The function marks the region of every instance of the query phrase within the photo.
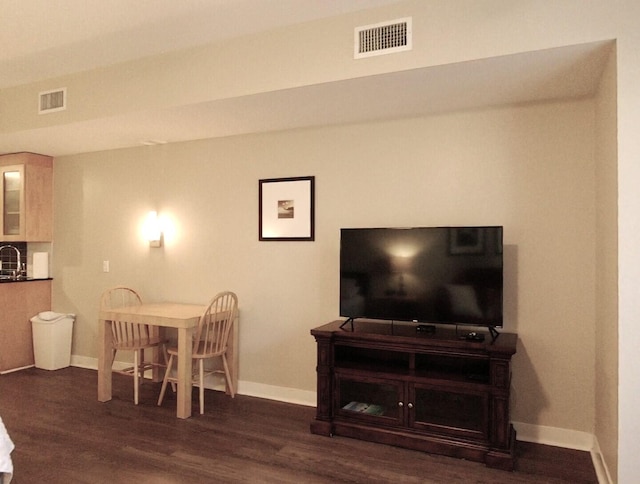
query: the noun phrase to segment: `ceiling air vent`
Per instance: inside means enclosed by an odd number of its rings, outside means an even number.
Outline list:
[[[354,59],[360,58],[393,53],[412,49],[412,18],[409,17],[386,22],[359,27],[355,28],[354,43]]]
[[[64,110],[66,109],[66,88],[55,89],[55,90],[40,92],[39,95],[39,114],[49,113]]]

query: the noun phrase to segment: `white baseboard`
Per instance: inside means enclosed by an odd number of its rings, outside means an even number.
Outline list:
[[[285,387],[268,385],[251,382],[239,382],[239,393],[245,395],[307,406],[311,406],[315,407],[317,402],[316,392],[312,391],[307,391]]]
[[[596,438],[590,433],[565,429],[518,422],[512,422],[517,433],[517,440],[590,452],[597,475],[600,484],[609,484],[613,483]],[[316,392],[239,380],[237,394],[296,404],[315,407],[317,403]],[[71,365],[83,368],[97,370],[97,359],[72,355]],[[224,391],[224,382],[222,377],[214,376],[205,381],[205,388]],[[116,361],[114,366],[123,368],[131,364]]]
[[[594,447],[591,453],[592,459],[599,483],[602,484],[612,484],[616,481],[612,477],[607,466],[601,451],[598,440],[594,436]]]
[[[71,366],[88,369],[97,370],[98,366],[98,362],[97,358],[92,358],[81,356],[71,355],[71,363],[70,361]]]
[[[243,381],[239,381],[236,393],[244,395],[296,404],[308,406],[316,406],[316,392],[284,387],[268,385],[258,383]],[[97,370],[98,362],[96,358],[92,358],[72,355],[71,360],[71,366],[88,369]],[[205,382],[205,388],[224,391],[224,381],[222,376],[216,375],[210,375]],[[115,361],[114,368],[119,369],[130,367],[130,363]]]
[[[592,434],[585,432],[564,429],[518,422],[512,422],[517,434],[517,440],[555,446],[572,449],[587,451],[591,451],[594,446],[594,438]]]
[[[7,374],[23,370],[25,369],[34,367],[36,365],[28,365],[26,366],[21,367],[5,370],[0,372],[0,375],[5,374]]]
[[[536,425],[519,422],[512,422],[517,433],[517,440],[566,448],[590,452],[591,458],[600,484],[612,484],[615,482],[611,477],[596,437],[590,433],[545,426]]]

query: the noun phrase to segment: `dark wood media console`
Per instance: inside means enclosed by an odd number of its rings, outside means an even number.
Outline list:
[[[461,340],[453,329],[439,328],[433,333],[416,332],[416,324],[363,321],[358,320],[341,328],[343,322],[339,320],[311,330],[317,342],[317,411],[315,420],[311,424],[311,433],[329,436],[339,435],[482,462],[491,467],[512,470],[514,466],[515,432],[510,422],[509,400],[510,394],[510,360],[516,350],[517,334],[501,333],[494,342],[489,335],[481,342]]]

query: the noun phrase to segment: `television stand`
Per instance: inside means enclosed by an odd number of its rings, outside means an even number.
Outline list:
[[[416,325],[416,332],[421,333],[430,334],[434,334],[436,331],[436,326],[434,325],[423,324],[420,324]]]
[[[483,333],[471,332],[470,332],[465,335],[461,336],[460,335],[460,339],[473,342],[482,342],[485,340],[485,336]]]
[[[434,334],[416,332],[415,323],[372,322],[359,319],[351,322],[353,331],[341,330],[343,322],[339,320],[311,330],[317,344],[317,414],[310,426],[311,433],[327,436],[339,435],[482,462],[491,467],[513,470],[515,458],[515,431],[510,422],[509,402],[510,392],[510,360],[516,351],[517,335],[503,332],[498,340],[472,341],[460,340],[453,329],[441,328]]]

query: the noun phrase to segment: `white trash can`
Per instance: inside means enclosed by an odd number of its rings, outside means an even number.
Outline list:
[[[75,314],[62,314],[49,311],[45,311],[31,318],[33,338],[33,343],[35,366],[40,369],[51,370],[56,370],[70,366],[71,354],[72,333],[73,323],[75,319]]]

